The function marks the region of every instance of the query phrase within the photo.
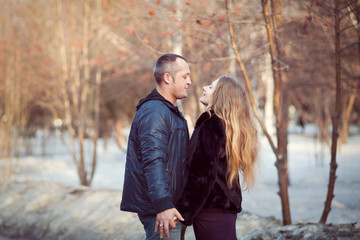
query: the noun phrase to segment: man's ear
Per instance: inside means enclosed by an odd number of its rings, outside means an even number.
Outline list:
[[[163,76],[164,82],[167,84],[169,84],[171,81],[172,76],[168,73],[165,73]]]

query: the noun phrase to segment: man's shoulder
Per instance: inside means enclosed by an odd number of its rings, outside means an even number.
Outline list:
[[[145,118],[165,118],[169,115],[170,110],[169,109],[162,101],[158,100],[150,100],[143,104],[138,110],[136,114],[138,116],[136,117],[141,119]]]
[[[170,111],[170,110],[163,101],[154,99],[155,100],[150,100],[143,104],[144,105],[140,107],[142,108],[139,108],[138,112],[153,112],[157,113],[161,112]]]

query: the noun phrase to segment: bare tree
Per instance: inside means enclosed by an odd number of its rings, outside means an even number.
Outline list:
[[[1,55],[5,57],[0,59],[1,65],[0,71],[2,76],[0,82],[2,86],[0,93],[2,98],[0,109],[0,130],[1,138],[0,155],[3,161],[3,169],[2,177],[4,181],[10,178],[14,169],[14,161],[20,152],[20,138],[25,129],[28,117],[28,108],[31,101],[31,95],[26,94],[28,90],[27,86],[29,83],[24,81],[28,67],[24,61],[27,49],[22,39],[22,31],[29,27],[24,23],[24,19],[18,17],[23,7],[16,1],[2,1],[1,4],[4,9],[1,14],[1,28],[2,36],[0,39],[1,43],[4,47],[1,48]]]
[[[259,123],[271,146],[271,147],[275,154],[276,154],[276,148],[260,116],[258,112],[250,82],[247,73],[236,44],[235,37],[232,24],[231,15],[229,6],[229,2],[230,1],[226,0],[226,5],[228,22],[229,26],[229,33],[231,40],[231,44],[236,57],[236,59],[241,69],[241,71],[244,77],[248,91],[253,111]]]
[[[56,44],[59,50],[58,54],[60,62],[59,81],[54,81],[54,87],[51,95],[49,95],[48,103],[44,103],[52,112],[55,118],[60,118],[64,117],[69,138],[61,135],[62,139],[71,155],[76,166],[81,185],[90,186],[96,169],[97,156],[97,143],[99,127],[99,121],[100,87],[102,75],[100,67],[96,65],[91,69],[90,62],[97,57],[101,50],[90,51],[90,44],[99,45],[101,37],[101,4],[97,0],[95,4],[95,17],[92,18],[91,7],[89,1],[83,1],[81,5],[75,2],[70,2],[70,14],[71,18],[70,30],[65,26],[70,23],[65,20],[62,0],[56,0],[56,19],[54,22],[56,27],[55,32],[57,41]],[[87,138],[91,138],[94,141],[92,147],[84,143]],[[77,24],[77,16],[80,11],[80,23],[81,24]],[[91,28],[97,34],[95,38],[91,34]],[[92,152],[92,157],[88,156],[87,152]],[[71,38],[66,38],[69,34]],[[57,90],[60,90],[59,94],[57,94]]]
[[[346,0],[343,6],[339,10],[342,14],[341,19],[345,22],[345,26],[341,27],[340,32],[344,35],[352,35],[354,40],[347,43],[342,48],[340,45],[340,51],[344,56],[347,51],[350,56],[357,55],[352,52],[354,44],[357,48],[357,53],[358,61],[353,61],[356,65],[350,64],[346,64],[342,67],[348,69],[347,72],[350,72],[349,77],[356,80],[351,83],[346,84],[347,90],[347,94],[343,94],[344,103],[344,107],[342,107],[341,121],[341,129],[339,138],[339,142],[346,143],[349,133],[349,127],[351,119],[351,114],[353,110],[354,104],[356,99],[359,95],[360,85],[359,81],[360,77],[360,64],[355,63],[360,63],[360,2],[353,0]],[[350,33],[349,30],[353,30]]]
[[[332,119],[333,119],[332,141],[331,150],[331,157],[328,190],[325,204],[321,218],[319,222],[322,223],[326,223],[326,220],[331,209],[331,203],[334,196],[334,191],[336,176],[336,170],[338,165],[336,161],[337,149],[338,129],[338,125],[340,114],[341,90],[341,71],[340,48],[340,0],[335,0],[335,56],[336,78],[336,99],[335,112]]]
[[[282,65],[282,56],[281,47],[279,41],[278,26],[281,22],[282,17],[281,14],[281,1],[271,1],[271,15],[270,13],[267,0],[263,0],[262,2],[264,18],[266,23],[266,27],[269,41],[269,45],[272,62],[272,70],[275,84],[274,95],[274,105],[276,120],[277,144],[277,155],[276,153],[277,160],[275,164],[278,171],[279,187],[279,191],[282,207],[283,224],[286,225],[291,224],[290,206],[288,192],[288,186],[289,182],[287,160],[287,139],[288,135],[287,131],[288,123],[288,99],[286,93],[286,83],[283,78],[282,69],[285,69]]]

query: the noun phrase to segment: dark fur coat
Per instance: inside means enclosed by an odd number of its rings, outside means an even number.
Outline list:
[[[187,166],[187,175],[183,192],[180,198],[176,203],[176,207],[182,215],[185,220],[185,225],[192,225],[194,217],[201,211],[224,212],[237,213],[242,211],[241,204],[242,198],[240,185],[234,184],[231,190],[227,185],[226,180],[227,162],[225,150],[226,140],[224,122],[216,115],[212,113],[211,117],[207,111],[201,115],[196,124],[195,129],[189,143]]]

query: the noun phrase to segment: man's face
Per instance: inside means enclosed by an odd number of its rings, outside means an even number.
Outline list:
[[[179,57],[176,61],[176,66],[175,64],[173,73],[174,72],[171,76],[173,78],[170,84],[172,85],[172,92],[173,96],[177,99],[182,99],[187,97],[188,95],[187,91],[189,86],[190,84],[191,86],[190,71],[189,67],[187,63],[187,62],[180,58]]]

